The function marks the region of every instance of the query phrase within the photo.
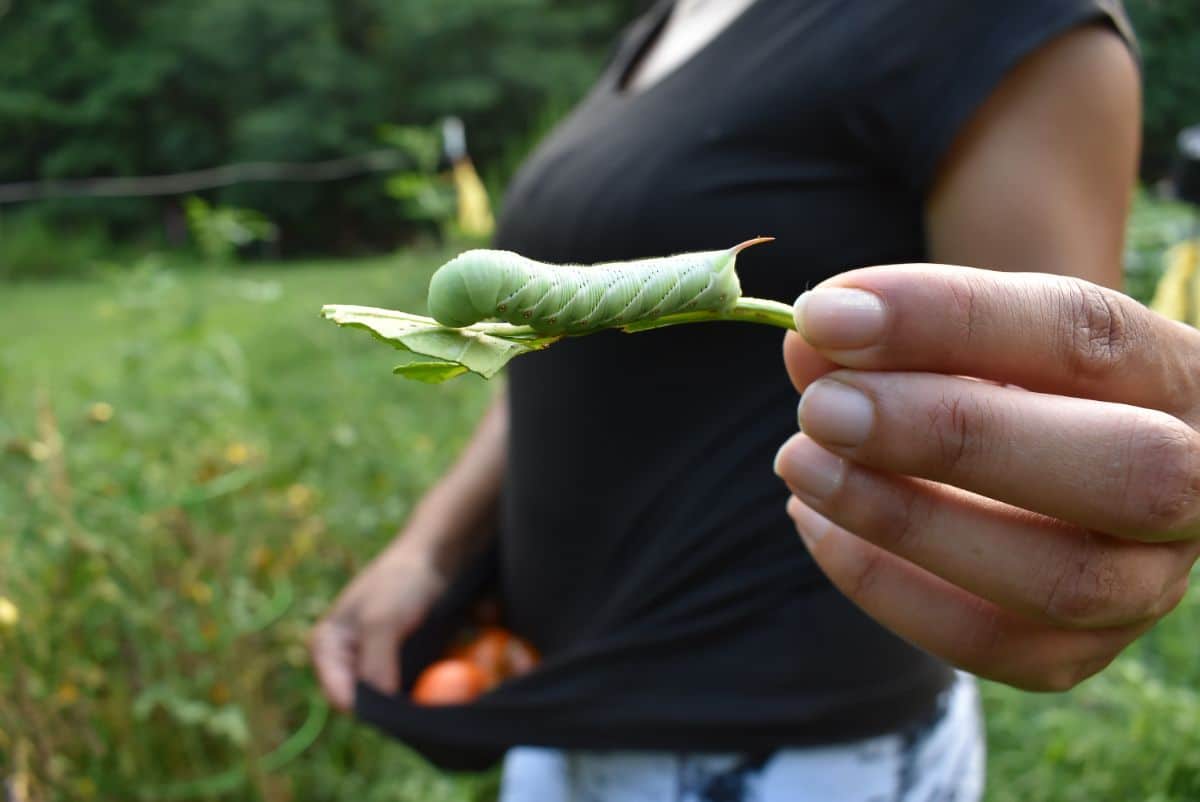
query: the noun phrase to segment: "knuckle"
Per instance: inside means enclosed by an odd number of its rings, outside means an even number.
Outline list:
[[[1061,693],[1071,690],[1077,683],[1075,677],[1077,672],[1072,668],[1056,666],[1024,679],[1017,687],[1025,691],[1044,693]]]
[[[992,438],[988,435],[998,423],[998,419],[992,412],[990,406],[952,395],[943,395],[928,413],[928,431],[930,442],[935,444],[935,453],[931,456],[937,460],[936,473],[960,473],[966,470],[978,459],[987,452]]]
[[[1120,367],[1130,354],[1132,339],[1129,313],[1118,294],[1098,285],[1073,280],[1065,283],[1065,296],[1060,311],[1067,365],[1071,375],[1086,379],[1102,379]]]
[[[1094,535],[1090,535],[1053,576],[1042,609],[1047,619],[1060,626],[1081,629],[1095,629],[1136,624],[1156,620],[1164,615],[1175,585],[1163,563],[1157,548],[1138,544],[1114,547],[1096,540]]]
[[[1015,673],[1015,678],[1003,680],[1007,683],[1026,691],[1041,693],[1061,693],[1070,691],[1108,666],[1115,658],[1120,651],[1107,648],[1097,656],[1065,658],[1055,651],[1045,653],[1028,662]]]
[[[1120,598],[1120,573],[1113,557],[1095,546],[1089,537],[1080,548],[1073,553],[1053,576],[1043,606],[1046,617],[1057,624],[1078,627],[1107,623],[1112,617],[1114,608],[1119,600],[1124,607],[1128,601]]]
[[[899,477],[883,480],[871,473],[853,469],[843,486],[835,496],[837,511],[842,511],[851,531],[895,553],[906,554],[918,547],[929,516],[928,504],[913,485]]]
[[[1160,619],[1174,610],[1184,599],[1188,593],[1189,585],[1188,576],[1184,577],[1165,589],[1156,599],[1154,604],[1150,608],[1146,617],[1150,621]]]
[[[1129,478],[1127,503],[1136,525],[1153,533],[1169,533],[1200,522],[1200,436],[1178,420],[1162,413],[1163,420],[1157,415],[1135,436]]]
[[[1119,649],[1095,657],[1081,661],[1075,665],[1075,671],[1071,687],[1075,687],[1104,670],[1112,663],[1119,654]]]
[[[849,571],[846,580],[846,593],[850,598],[859,599],[870,595],[881,576],[884,566],[882,553],[875,549],[869,548],[862,550]]]
[[[887,540],[887,549],[901,555],[919,554],[927,548],[925,541],[936,513],[934,504],[928,494],[912,479],[901,481],[895,491],[895,499],[892,505],[869,505],[878,513],[890,513],[885,519],[878,522],[876,531],[882,532]]]
[[[958,631],[953,653],[960,661],[974,665],[987,665],[1004,664],[1014,656],[1012,629],[1007,625],[1005,615],[1000,608],[977,597],[966,600],[968,618],[973,624]]]
[[[1032,680],[1033,686],[1029,690],[1052,693],[1062,693],[1072,690],[1086,680],[1098,673],[1110,664],[1115,655],[1054,665],[1047,668]]]
[[[979,291],[975,281],[969,277],[960,275],[949,281],[948,286],[951,298],[954,304],[953,319],[964,334],[961,340],[965,346],[970,343],[979,325],[979,305],[978,301]]]

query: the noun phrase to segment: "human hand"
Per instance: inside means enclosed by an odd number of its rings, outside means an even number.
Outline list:
[[[1078,279],[1039,273],[1007,273],[930,264],[864,268],[837,275],[797,301],[798,334],[789,333],[784,346],[786,368],[801,397],[798,433],[780,449],[775,468],[793,492],[787,508],[814,558],[836,586],[877,621],[923,649],[977,675],[1030,690],[1066,690],[1099,671],[1183,598],[1200,543],[1200,332],[1157,315],[1127,296]]]
[[[400,687],[399,645],[420,623],[447,586],[448,580],[437,570],[432,561],[405,548],[402,539],[380,554],[352,580],[311,633],[309,643],[311,655],[323,692],[334,707],[346,712],[353,708],[356,680],[361,678],[386,693],[395,693]]]

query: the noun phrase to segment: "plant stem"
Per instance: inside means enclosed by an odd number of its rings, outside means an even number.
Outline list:
[[[742,296],[737,302],[734,308],[727,312],[700,311],[679,313],[658,318],[636,321],[617,328],[628,333],[633,333],[689,323],[724,321],[745,322],[771,325],[779,328],[795,330],[793,306],[776,301]],[[558,339],[555,335],[540,334],[527,326],[517,326],[505,323],[481,322],[467,328],[475,331],[507,338]],[[595,332],[589,331],[567,336],[581,336]]]
[[[777,301],[748,297],[740,297],[733,309],[728,312],[692,312],[675,314],[652,320],[637,321],[621,328],[629,333],[686,323],[717,321],[731,321],[764,324],[786,329],[795,330],[795,326],[792,306]]]

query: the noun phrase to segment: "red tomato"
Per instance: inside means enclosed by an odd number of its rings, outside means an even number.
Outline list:
[[[455,656],[468,660],[498,676],[505,674],[503,667],[506,660],[506,653],[511,635],[499,627],[489,626],[480,628],[477,634],[455,652]]]
[[[527,642],[501,627],[488,626],[482,628],[475,637],[465,644],[453,650],[453,656],[473,662],[501,680],[522,675],[533,669],[539,660],[538,652]]]
[[[460,659],[446,659],[432,663],[419,675],[412,691],[411,698],[419,705],[449,705],[469,703],[494,685],[494,679],[487,671],[471,661]]]

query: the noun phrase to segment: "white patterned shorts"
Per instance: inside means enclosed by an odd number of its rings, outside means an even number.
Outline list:
[[[955,683],[940,696],[938,715],[920,728],[827,747],[787,748],[758,759],[738,754],[699,754],[634,751],[572,751],[527,747],[512,748],[505,757],[499,802],[978,802],[983,792],[985,769],[985,737],[977,687],[974,678],[960,672]]]

